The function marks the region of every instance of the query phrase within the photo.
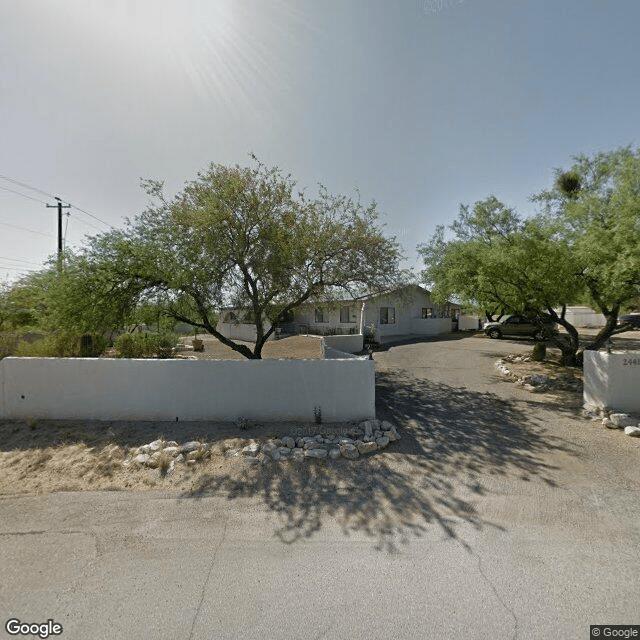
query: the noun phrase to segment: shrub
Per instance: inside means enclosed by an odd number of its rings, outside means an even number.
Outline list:
[[[19,341],[15,349],[14,355],[20,357],[76,357],[80,356],[80,346],[79,337],[73,334],[61,333],[52,333],[32,342],[28,342],[23,340]]]
[[[129,358],[150,358],[155,355],[160,358],[171,358],[173,354],[173,349],[176,345],[178,341],[178,336],[174,334],[125,333],[118,336],[114,342],[114,346],[118,357]]]

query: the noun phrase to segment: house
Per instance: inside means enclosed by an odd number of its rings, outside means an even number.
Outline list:
[[[358,298],[346,298],[329,304],[317,302],[304,304],[294,310],[290,318],[278,328],[278,334],[346,335],[361,334],[373,336],[377,341],[382,338],[436,335],[451,332],[452,322],[458,318],[460,306],[452,303],[439,304],[432,301],[429,291],[419,285],[408,285],[385,293],[368,295]],[[246,323],[243,314],[235,309],[224,309],[221,314],[221,321],[218,325],[218,331],[233,339],[255,339],[255,326]]]

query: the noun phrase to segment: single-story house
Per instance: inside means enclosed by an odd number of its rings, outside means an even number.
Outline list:
[[[375,294],[335,301],[330,305],[318,302],[306,303],[295,309],[287,320],[277,328],[278,334],[346,335],[353,334],[371,335],[376,339],[392,336],[397,337],[436,335],[451,332],[453,322],[459,317],[460,306],[453,303],[438,304],[431,300],[430,292],[419,285],[408,285],[382,294]],[[233,339],[255,340],[255,327],[247,323],[244,314],[236,309],[223,309],[221,313],[217,330]]]

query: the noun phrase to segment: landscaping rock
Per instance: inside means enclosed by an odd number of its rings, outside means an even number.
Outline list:
[[[626,426],[624,430],[625,434],[629,436],[636,437],[640,437],[640,427],[634,426]]]
[[[253,457],[257,456],[260,450],[260,445],[257,443],[252,443],[242,448],[242,452],[244,456]]]
[[[284,446],[277,448],[275,453],[278,453],[281,458],[289,458],[291,454],[292,449],[289,448],[285,446]]]
[[[255,466],[260,464],[260,460],[256,457],[248,455],[244,457],[245,462],[250,466]]]
[[[165,442],[165,449],[169,447],[177,447],[179,446],[178,442],[172,440],[172,441]]]
[[[148,445],[147,445],[150,452],[154,452],[158,451],[164,447],[164,442],[159,439],[152,442]]]
[[[623,427],[636,426],[638,421],[636,419],[625,413],[612,413],[609,417],[612,423],[617,427]]]
[[[321,459],[326,458],[328,454],[326,449],[321,449],[317,448],[315,449],[307,449],[304,454],[305,457],[310,458],[314,458]]]
[[[185,457],[182,453],[178,454],[174,461],[174,462],[179,463],[184,461],[185,459]]]
[[[365,454],[371,453],[377,450],[378,446],[375,442],[363,442],[357,447],[360,454],[364,455]]]
[[[174,455],[174,456],[178,454],[179,450],[178,446],[168,446],[163,449],[163,452],[169,455]]]
[[[613,423],[610,419],[605,417],[602,421],[603,426],[610,429],[618,429],[619,427]]]
[[[288,448],[291,449],[295,448],[296,444],[295,440],[291,437],[283,437],[282,440],[283,446]]]
[[[300,461],[305,458],[305,453],[303,449],[299,448],[295,448],[297,449],[293,449],[291,455],[291,459],[295,461]]]
[[[328,454],[330,459],[336,459],[340,458],[341,454],[341,452],[339,448],[331,448]]]
[[[200,447],[201,443],[196,441],[190,441],[180,446],[179,451],[184,454],[189,453],[196,450]]]
[[[376,444],[380,447],[385,447],[389,444],[390,440],[390,438],[386,436],[382,436],[376,439]]]
[[[151,460],[151,456],[148,454],[143,453],[139,454],[133,458],[133,462],[137,463],[138,464],[147,464]]]
[[[343,457],[347,459],[357,459],[359,456],[359,452],[357,448],[354,444],[349,443],[345,443],[340,445],[340,451]]]

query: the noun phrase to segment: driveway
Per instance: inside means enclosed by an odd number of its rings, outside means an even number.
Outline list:
[[[392,347],[376,354],[378,413],[400,425],[404,438],[380,454],[364,460],[309,465],[301,471],[283,473],[275,466],[256,476],[201,484],[184,493],[65,493],[0,497],[0,612],[25,622],[55,621],[63,625],[62,638],[494,638],[589,638],[589,624],[640,624],[636,597],[640,572],[639,442],[582,419],[575,396],[533,395],[497,377],[493,363],[501,354],[530,351],[532,344],[464,337]]]

